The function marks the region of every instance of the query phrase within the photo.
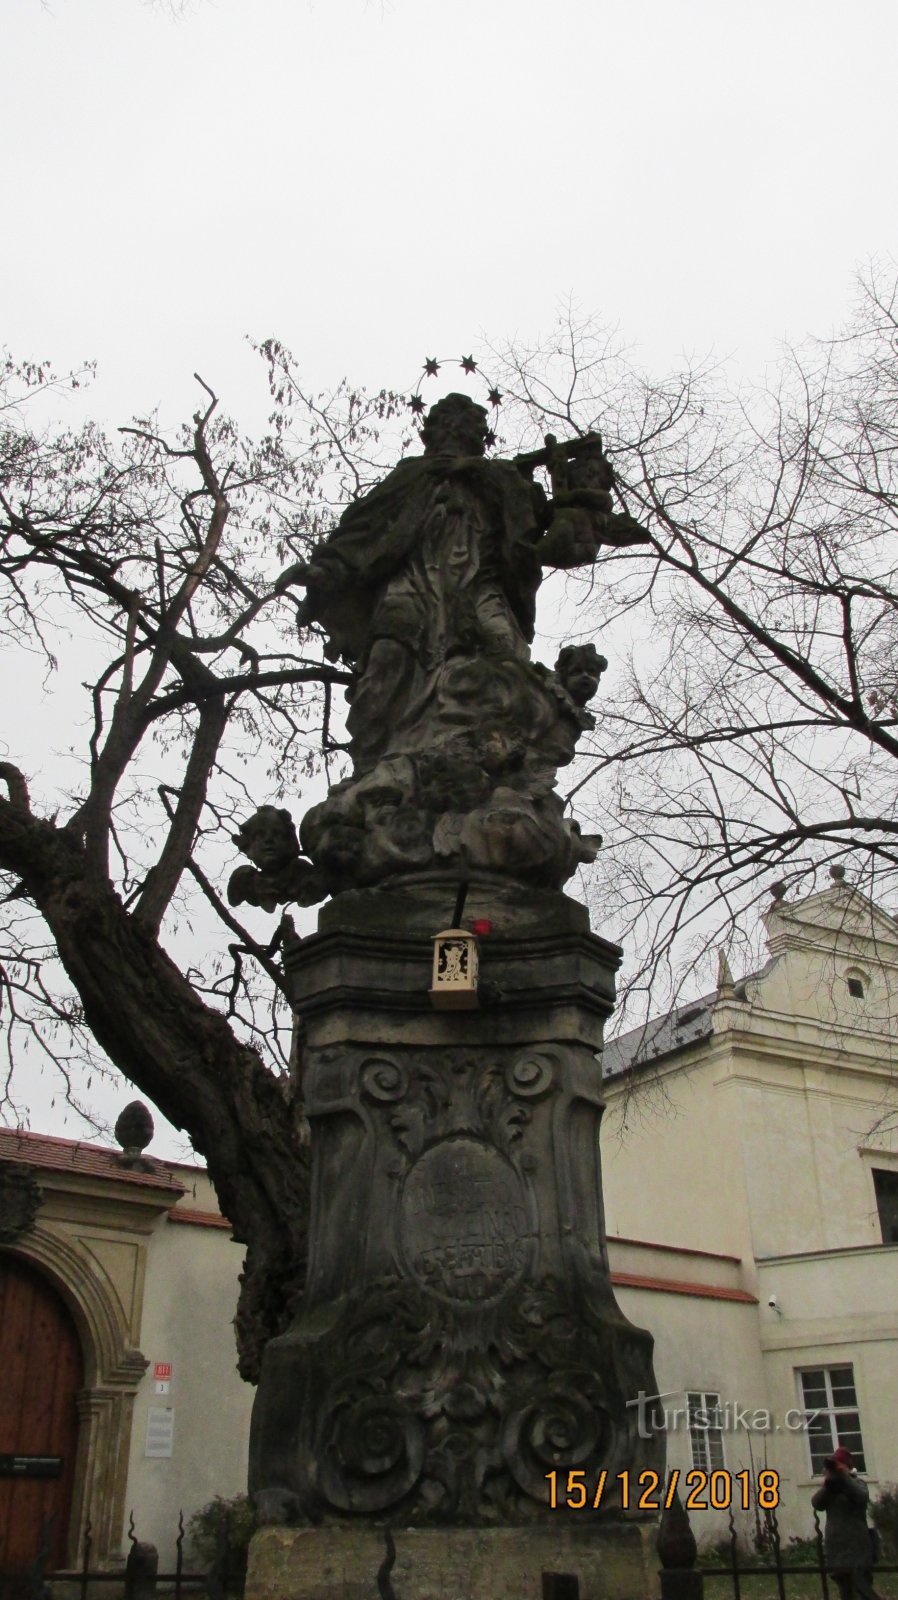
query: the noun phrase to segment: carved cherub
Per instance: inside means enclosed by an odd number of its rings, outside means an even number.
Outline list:
[[[560,650],[553,672],[540,664],[536,669],[549,696],[547,707],[548,715],[534,722],[529,754],[530,771],[540,773],[543,787],[553,788],[555,770],[570,763],[574,759],[577,742],[583,733],[595,727],[595,717],[584,708],[596,693],[601,675],[607,666],[606,658],[600,655],[593,644],[567,645]]]
[[[597,651],[594,644],[588,643],[581,645],[565,645],[560,651],[555,663],[555,674],[561,685],[575,705],[583,709],[596,694],[601,676],[608,666],[607,659]]]
[[[228,881],[227,899],[230,905],[252,904],[272,913],[278,905],[294,902],[301,905],[312,905],[325,898],[328,891],[322,871],[301,856],[295,826],[288,810],[264,804],[247,820],[233,837],[234,842],[254,865],[237,867]]]
[[[627,513],[614,511],[611,491],[615,482],[614,470],[603,450],[600,435],[594,434],[576,441],[576,454],[572,445],[560,446],[547,435],[548,464],[553,486],[553,517],[542,547],[541,557],[544,565],[572,566],[593,563],[601,546],[623,547],[648,542],[649,533]]]
[[[601,435],[595,432],[561,445],[552,435],[546,435],[547,465],[552,487],[553,503],[559,507],[574,504],[585,505],[606,515],[613,513],[614,504],[611,492],[614,485],[614,470],[603,449]]]

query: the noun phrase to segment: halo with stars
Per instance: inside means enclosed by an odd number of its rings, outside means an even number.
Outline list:
[[[472,354],[457,358],[434,357],[429,356],[424,359],[418,384],[408,400],[408,407],[416,417],[423,415],[428,407],[420,391],[420,380],[436,377],[443,367],[459,365],[466,376],[478,375],[488,385],[487,396],[487,404],[494,410],[493,422],[497,420],[498,408],[504,397],[496,384],[491,384],[481,371]],[[494,427],[486,433],[485,442],[487,448],[492,448],[496,442],[496,432]]]

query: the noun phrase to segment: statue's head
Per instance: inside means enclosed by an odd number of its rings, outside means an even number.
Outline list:
[[[300,852],[294,824],[289,810],[265,804],[251,816],[234,836],[234,841],[245,855],[262,871],[271,873],[279,871],[297,858]]]
[[[566,646],[561,649],[555,664],[556,674],[573,701],[580,707],[585,706],[596,694],[601,676],[608,666],[607,659],[598,653],[592,642],[587,644]]]
[[[483,455],[488,429],[487,410],[464,394],[451,393],[432,406],[420,431],[426,453],[438,454]]]

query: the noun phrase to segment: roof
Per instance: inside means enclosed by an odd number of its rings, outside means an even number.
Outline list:
[[[747,999],[746,986],[764,977],[775,965],[779,950],[796,942],[802,935],[822,932],[830,936],[827,942],[837,935],[853,935],[873,943],[882,960],[881,941],[888,940],[893,948],[898,942],[898,920],[851,886],[838,881],[800,901],[775,900],[764,915],[770,957],[762,967],[736,980],[730,993],[738,1000]],[[605,1043],[603,1058],[603,1078],[650,1065],[713,1034],[712,1012],[721,994],[716,990],[651,1019]]]
[[[711,1035],[712,1031],[712,1009],[718,998],[717,990],[687,1004],[682,1005],[661,1016],[653,1018],[607,1042],[603,1054],[603,1077],[609,1077],[648,1063]]]
[[[167,1190],[178,1196],[186,1190],[169,1164],[153,1161],[153,1170],[148,1171],[123,1165],[121,1150],[18,1129],[0,1128],[0,1160],[24,1162],[49,1171],[64,1172]]]

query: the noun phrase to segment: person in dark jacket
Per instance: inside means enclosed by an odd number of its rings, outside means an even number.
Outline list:
[[[824,1464],[823,1484],[812,1497],[813,1509],[826,1512],[824,1550],[827,1567],[837,1583],[841,1600],[878,1600],[872,1585],[873,1550],[867,1522],[868,1488],[854,1468],[851,1452],[841,1445]]]

